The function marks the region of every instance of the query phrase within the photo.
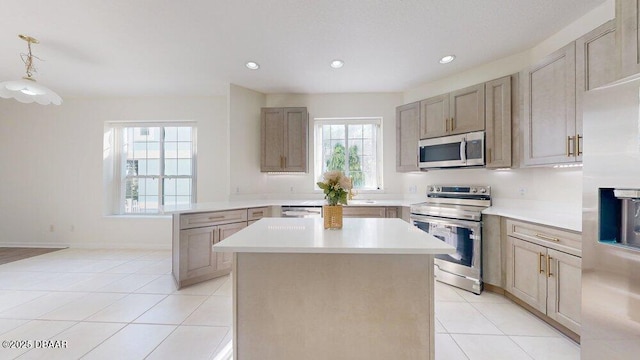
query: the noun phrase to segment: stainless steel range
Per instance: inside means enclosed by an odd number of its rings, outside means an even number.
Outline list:
[[[475,293],[480,294],[483,288],[482,277],[482,223],[481,211],[491,205],[490,186],[467,186],[433,185],[427,187],[427,202],[411,205],[411,223],[422,230],[451,245],[457,249],[455,254],[436,255],[435,264],[435,275],[437,280]]]

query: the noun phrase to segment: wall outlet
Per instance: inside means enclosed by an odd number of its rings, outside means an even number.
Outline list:
[[[52,223],[49,227],[49,231],[52,232],[54,232],[54,226]]]
[[[409,187],[409,193],[414,194],[417,192],[417,186],[415,185],[413,185]]]
[[[294,193],[292,192],[294,192],[294,188],[292,185],[290,188],[290,192]]]
[[[521,196],[525,196],[526,195],[527,189],[524,187],[520,187],[518,190],[518,194]]]
[[[236,187],[236,194],[239,194],[240,192],[240,191],[239,187]]]

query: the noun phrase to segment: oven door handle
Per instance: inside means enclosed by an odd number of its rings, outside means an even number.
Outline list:
[[[480,230],[480,222],[467,221],[463,220],[451,219],[444,219],[427,216],[414,214],[411,214],[410,217],[412,220],[430,222],[445,225],[452,225],[460,227],[464,227],[476,230]]]

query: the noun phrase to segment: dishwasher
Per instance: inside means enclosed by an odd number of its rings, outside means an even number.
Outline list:
[[[286,218],[322,218],[322,206],[282,206],[281,211],[281,217]]]

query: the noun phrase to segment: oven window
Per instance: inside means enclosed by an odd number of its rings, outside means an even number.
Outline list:
[[[474,237],[473,230],[467,228],[454,226],[455,225],[446,225],[421,221],[414,221],[414,225],[424,231],[456,248],[456,253],[452,254],[441,254],[435,255],[436,258],[465,266],[472,267],[473,259]]]
[[[451,143],[425,146],[420,147],[420,162],[433,162],[455,160],[461,160],[460,155],[460,142]]]

